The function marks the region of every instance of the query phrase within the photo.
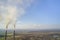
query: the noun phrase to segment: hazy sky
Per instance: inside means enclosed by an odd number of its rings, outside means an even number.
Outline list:
[[[60,0],[25,0],[25,1],[24,0],[16,0],[14,1],[14,0],[0,0],[0,5],[1,7],[0,7],[1,9],[0,9],[0,13],[2,16],[3,21],[1,21],[0,25],[1,27],[0,28],[3,28],[2,25],[5,25],[6,23],[5,23],[5,20],[8,20],[8,21],[11,20],[14,21],[17,20],[16,27],[17,29],[60,29]],[[6,17],[9,17],[9,20],[8,19],[5,19]],[[12,26],[12,24],[11,24],[12,22],[11,22],[9,26]],[[5,10],[8,10],[8,12],[5,11]],[[4,15],[6,15],[4,16]],[[3,10],[3,11],[2,11]],[[11,10],[12,10],[12,11]],[[6,14],[7,13],[7,14]],[[18,17],[17,17],[18,16]],[[14,23],[14,22],[13,23]],[[12,28],[12,27],[11,28]]]

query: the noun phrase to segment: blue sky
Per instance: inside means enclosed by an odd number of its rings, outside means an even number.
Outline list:
[[[31,23],[42,24],[60,24],[60,0],[36,0],[36,2],[35,3],[31,5],[32,6],[28,8],[26,14],[22,17],[21,21],[26,23],[33,22]]]
[[[7,0],[5,1],[5,0],[0,0],[0,19],[2,20],[0,21],[0,28],[2,28],[5,29],[7,24],[9,23],[9,28],[13,28],[13,26],[16,21],[16,27],[17,29],[60,29],[60,0]],[[10,23],[9,22],[10,22]]]

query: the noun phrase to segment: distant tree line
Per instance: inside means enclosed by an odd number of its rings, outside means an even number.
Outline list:
[[[4,37],[4,35],[0,35],[0,37]]]

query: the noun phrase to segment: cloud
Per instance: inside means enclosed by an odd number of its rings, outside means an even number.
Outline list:
[[[21,29],[25,30],[23,29],[34,30],[46,30],[49,29],[47,30],[56,29],[60,29],[60,25],[58,24],[33,24],[31,23],[25,24],[20,21],[19,20],[16,24],[16,28],[14,29]],[[4,22],[0,22],[3,24],[0,24],[0,26],[3,26],[1,27],[0,28],[5,29]],[[13,29],[13,26],[15,25],[11,24],[10,24],[8,29]]]
[[[25,29],[32,30],[30,29],[35,30],[44,30],[45,28],[45,30],[49,29],[47,30],[56,29],[60,29],[60,24],[35,24],[29,23],[25,24],[19,21],[18,23],[17,21],[16,27],[17,25],[16,29]]]
[[[49,29],[47,30],[56,29],[60,29],[60,24],[35,24],[29,23],[25,24],[19,21],[18,23],[17,21],[16,28],[17,29],[25,29],[32,30],[30,29],[35,30],[46,30]]]
[[[16,27],[17,25],[16,29],[38,29],[39,26],[40,28],[40,24],[17,24]]]

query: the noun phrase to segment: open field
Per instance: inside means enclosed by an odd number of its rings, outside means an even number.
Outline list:
[[[31,32],[27,33],[23,33],[15,34],[15,40],[60,40],[60,32]],[[8,35],[7,40],[13,40],[13,35],[9,34]],[[4,40],[4,37],[0,37],[0,40]]]

